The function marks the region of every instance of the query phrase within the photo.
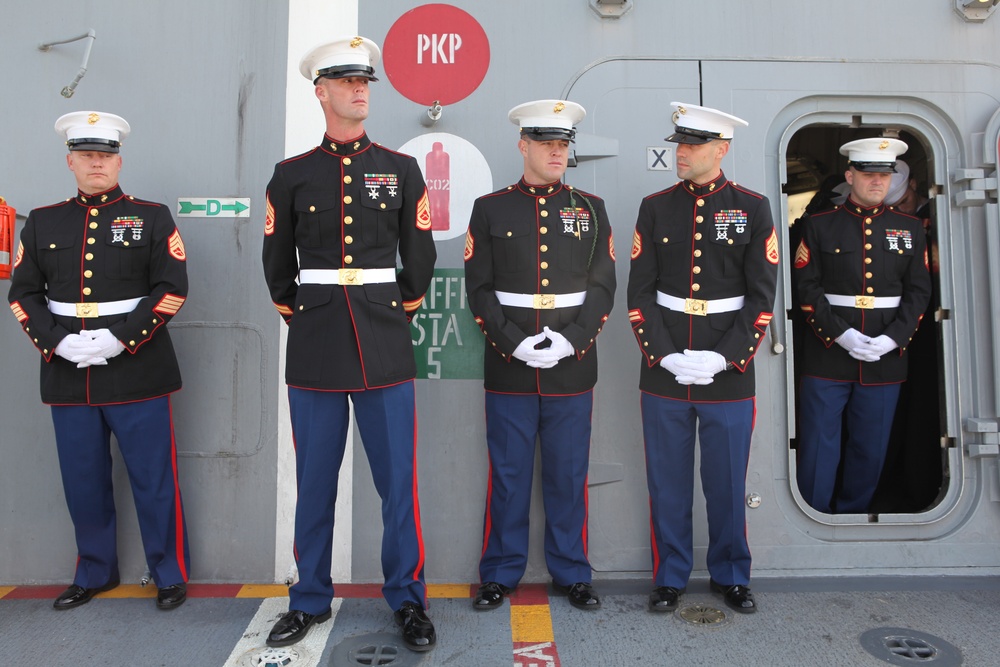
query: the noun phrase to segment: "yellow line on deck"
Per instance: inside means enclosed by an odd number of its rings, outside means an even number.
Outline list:
[[[237,598],[263,598],[288,597],[288,586],[281,584],[248,584],[243,586],[236,595]]]
[[[155,584],[151,583],[144,587],[136,584],[123,584],[109,591],[100,593],[95,597],[104,598],[113,598],[117,599],[126,598],[155,598],[158,590]]]
[[[510,605],[512,641],[516,643],[520,642],[533,643],[550,642],[554,640],[554,636],[549,605]]]
[[[427,584],[427,594],[429,598],[456,598],[458,599],[470,597],[470,584]]]

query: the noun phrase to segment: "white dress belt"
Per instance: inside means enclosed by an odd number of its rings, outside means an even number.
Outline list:
[[[363,269],[359,268],[344,268],[340,269],[300,269],[299,274],[299,284],[349,285],[357,285],[396,282],[396,268]]]
[[[826,294],[825,297],[832,306],[867,309],[884,308],[897,308],[901,301],[901,296],[880,297],[876,297],[860,295],[857,296],[851,295]]]
[[[711,300],[689,299],[676,297],[657,291],[656,303],[668,309],[689,314],[704,315],[715,314],[740,310],[744,304],[746,297],[742,296]]]
[[[504,306],[538,309],[550,309],[580,306],[584,303],[587,294],[585,291],[562,294],[525,294],[496,291],[495,294],[500,304]]]
[[[48,310],[56,315],[83,318],[91,318],[128,313],[134,310],[139,303],[145,296],[123,300],[102,302],[89,302],[73,303],[48,300]]]

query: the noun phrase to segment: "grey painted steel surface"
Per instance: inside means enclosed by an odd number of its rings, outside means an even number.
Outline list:
[[[251,197],[251,218],[175,218],[185,241],[191,289],[188,300],[171,326],[185,387],[172,398],[182,491],[187,513],[194,581],[272,581],[274,562],[276,404],[278,320],[263,288],[260,259],[264,188],[275,162],[283,158],[286,7],[281,3],[247,3],[230,0],[179,3],[84,2],[19,3],[5,8],[5,34],[0,46],[0,74],[6,123],[0,189],[20,214],[76,194],[74,180],[64,163],[65,148],[52,129],[57,116],[87,108],[116,113],[130,121],[133,132],[124,144],[121,180],[125,192],[175,207],[179,196]],[[0,488],[0,583],[69,582],[76,551],[59,477],[49,410],[38,401],[38,360],[13,317],[0,317],[0,337],[7,351],[0,358],[4,400],[0,406],[0,450],[3,460]],[[124,465],[114,454],[122,573],[124,581],[138,581],[145,568]],[[70,100],[59,94],[78,71],[84,47],[80,41],[39,52],[37,45],[83,33],[92,28],[96,33],[87,71]]]
[[[868,655],[860,637],[877,627],[892,626],[938,637],[961,650],[964,666],[995,665],[1000,642],[989,614],[1000,602],[996,577],[890,578],[864,577],[797,581],[760,579],[754,591],[761,610],[752,617],[733,613],[708,591],[707,580],[695,581],[681,601],[682,606],[701,604],[723,610],[728,619],[718,626],[692,626],[677,615],[646,612],[647,581],[639,579],[603,583],[602,609],[594,612],[575,611],[561,595],[549,597],[553,636],[562,666],[617,666],[674,664],[711,667],[814,666],[849,667],[885,665],[888,661]],[[48,667],[178,665],[205,667],[244,667],[247,662],[225,659],[241,640],[263,648],[265,635],[252,621],[259,608],[279,605],[281,600],[198,598],[167,614],[155,609],[151,599],[97,599],[77,611],[55,613],[47,600],[0,600],[0,649],[11,665],[44,665]],[[468,598],[431,599],[431,613],[438,632],[438,646],[426,655],[405,651],[411,665],[512,665],[512,614],[508,604],[490,613],[474,611]],[[312,659],[304,665],[343,665],[341,643],[376,633],[399,639],[398,632],[382,599],[339,599],[335,618],[310,631],[310,637],[329,632],[318,648],[308,647]],[[521,665],[545,663],[521,654]]]
[[[648,522],[637,386],[639,358],[628,328],[624,298],[631,234],[640,198],[673,183],[673,171],[647,171],[646,147],[665,145],[671,100],[693,101],[728,110],[750,121],[724,164],[728,176],[770,197],[776,222],[788,222],[781,188],[786,180],[785,152],[794,133],[808,126],[900,126],[927,143],[941,238],[944,357],[950,482],[940,503],[919,515],[821,516],[802,504],[795,487],[790,449],[791,345],[783,312],[790,298],[788,228],[781,224],[783,265],[774,328],[786,351],[758,355],[758,415],[747,485],[764,500],[748,517],[756,573],[788,575],[1000,568],[1000,480],[997,467],[1000,360],[996,318],[1000,308],[1000,218],[997,211],[997,136],[1000,132],[1000,18],[967,24],[947,0],[845,1],[804,15],[798,2],[727,4],[701,33],[678,20],[673,4],[641,0],[622,19],[600,19],[585,1],[488,3],[454,0],[483,25],[490,40],[491,66],[482,85],[465,100],[444,108],[440,122],[427,129],[425,108],[398,95],[386,78],[374,86],[370,136],[391,148],[429,131],[457,134],[475,145],[490,163],[496,188],[516,181],[522,169],[505,111],[523,100],[567,96],[588,108],[567,182],[605,197],[618,243],[619,300],[600,341],[601,378],[596,389],[591,474],[591,556],[599,577],[642,575],[649,567]],[[73,183],[51,125],[61,113],[90,107],[120,113],[133,124],[121,180],[127,192],[172,205],[181,196],[251,197],[250,219],[179,219],[189,255],[192,294],[173,325],[186,388],[174,398],[182,486],[189,518],[194,580],[267,582],[273,578],[279,322],[268,300],[258,265],[264,186],[283,149],[287,6],[277,2],[73,3],[10,6],[0,59],[7,123],[0,172],[0,192],[22,213],[71,195]],[[37,399],[37,360],[12,317],[0,317],[2,391],[0,442],[0,583],[63,583],[71,574],[74,549],[58,476],[49,413]],[[481,382],[473,380],[419,380],[421,494],[429,581],[476,581],[487,466]],[[363,451],[355,442],[354,581],[380,581],[378,504]],[[144,569],[124,471],[117,458],[123,577],[135,581]],[[395,19],[418,4],[413,0],[388,0],[360,8],[360,32],[381,43]],[[58,95],[79,69],[83,44],[63,45],[42,54],[36,44],[82,33],[97,30],[87,72],[69,101]],[[536,482],[528,581],[543,581],[541,497]],[[462,267],[462,237],[438,243],[439,267]],[[701,568],[706,541],[704,505],[695,491],[696,566]]]
[[[640,198],[675,182],[673,171],[647,171],[646,147],[666,147],[671,100],[691,101],[729,111],[751,122],[737,137],[723,167],[730,178],[769,196],[782,240],[782,275],[769,342],[758,356],[757,422],[748,472],[748,492],[761,495],[761,506],[748,512],[749,535],[756,573],[892,572],[900,568],[997,568],[999,525],[995,434],[962,431],[969,417],[996,424],[998,367],[993,323],[997,316],[996,116],[1000,86],[1000,22],[965,23],[948,2],[868,3],[853,1],[816,9],[821,15],[804,16],[794,2],[728,5],[703,24],[680,23],[670,3],[639,2],[621,19],[599,19],[585,2],[484,4],[467,1],[453,2],[481,22],[490,40],[491,66],[481,86],[465,100],[446,107],[431,131],[453,133],[473,143],[488,158],[497,188],[516,181],[522,169],[505,111],[524,100],[560,96],[582,103],[588,110],[576,147],[578,166],[567,171],[566,181],[605,198],[617,241],[619,292],[615,310],[599,341],[600,379],[596,388],[590,483],[590,556],[598,578],[650,570],[648,511],[638,405],[638,354],[627,324],[624,291],[632,229]],[[940,235],[942,307],[950,317],[941,323],[948,447],[946,493],[926,512],[876,517],[821,515],[804,504],[794,482],[793,420],[792,343],[789,327],[790,269],[795,250],[788,241],[785,152],[794,133],[806,127],[898,127],[926,142]],[[421,490],[429,581],[477,581],[487,469],[481,383],[471,380],[419,380]],[[376,516],[378,506],[360,448],[356,450],[354,573],[359,581],[378,581],[378,523],[357,519]],[[377,140],[395,147],[424,132],[425,108],[404,98],[384,80],[373,89],[377,106],[368,128]],[[380,4],[378,13],[360,8],[360,32],[381,43],[395,20],[418,3],[396,0]],[[547,581],[541,549],[543,518],[537,479],[533,495],[531,550],[526,581]],[[703,569],[707,537],[704,506],[696,480],[695,521],[696,570]],[[461,267],[463,242],[461,238],[439,242],[439,267]],[[960,191],[979,187],[984,205],[959,207]],[[956,171],[979,168],[979,182],[955,183]],[[901,23],[901,11],[914,20]]]

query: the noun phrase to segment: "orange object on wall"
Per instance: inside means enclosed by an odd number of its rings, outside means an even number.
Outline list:
[[[0,196],[0,279],[10,279],[14,256],[16,210],[6,204],[6,200]]]

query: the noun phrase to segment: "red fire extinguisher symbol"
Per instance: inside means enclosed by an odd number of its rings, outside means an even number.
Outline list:
[[[14,208],[7,205],[3,197],[0,197],[0,278],[5,279],[10,278],[11,274],[12,265],[14,258],[15,228],[16,212]]]
[[[433,142],[432,151],[426,154],[425,171],[430,207],[432,230],[444,231],[450,229],[450,156],[444,149],[442,142]]]

